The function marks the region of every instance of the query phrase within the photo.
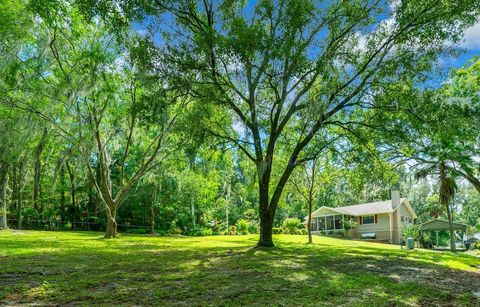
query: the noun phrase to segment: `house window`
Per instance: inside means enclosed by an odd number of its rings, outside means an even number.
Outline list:
[[[362,224],[373,224],[375,223],[375,219],[374,215],[366,215],[368,216],[363,216],[362,219]]]
[[[317,229],[317,218],[313,218],[311,224],[311,231],[316,231]]]
[[[406,223],[410,223],[410,218],[405,216],[401,216],[401,221]]]

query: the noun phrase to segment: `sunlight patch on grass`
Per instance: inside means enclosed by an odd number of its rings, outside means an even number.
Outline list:
[[[331,305],[410,305],[435,304],[472,305],[478,302],[471,291],[479,291],[479,275],[475,265],[480,265],[479,258],[461,253],[435,252],[424,250],[402,250],[397,246],[314,236],[314,244],[306,244],[306,236],[276,235],[274,239],[277,247],[272,249],[254,248],[258,235],[198,237],[157,237],[137,235],[123,235],[117,240],[104,240],[100,233],[76,232],[14,231],[2,231],[0,235],[0,304],[7,302],[22,305],[38,302],[43,304],[108,305],[186,305],[205,304],[225,305],[233,301],[237,304],[278,305],[314,305],[324,301]]]

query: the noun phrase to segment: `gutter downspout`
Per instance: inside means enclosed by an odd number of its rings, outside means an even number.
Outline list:
[[[389,232],[390,240],[390,244],[393,244],[393,227],[392,222],[393,224],[393,219],[392,217],[393,213],[391,212],[388,213],[389,217]]]

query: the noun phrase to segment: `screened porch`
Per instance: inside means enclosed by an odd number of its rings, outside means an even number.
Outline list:
[[[311,231],[327,231],[344,230],[344,221],[345,221],[352,218],[352,217],[346,215],[338,214],[336,215],[328,215],[317,217],[312,217],[311,227]]]

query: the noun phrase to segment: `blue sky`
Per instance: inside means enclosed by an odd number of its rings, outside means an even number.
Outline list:
[[[466,48],[466,52],[460,56],[456,58],[450,58],[442,59],[445,66],[453,68],[457,68],[461,66],[465,65],[468,60],[475,56],[480,56],[480,21],[479,21],[465,32],[464,40],[460,47]]]
[[[463,41],[460,46],[466,50],[463,53],[456,57],[445,57],[440,59],[440,62],[443,68],[450,69],[455,69],[465,65],[471,59],[475,56],[480,56],[480,20],[474,25],[466,30]],[[153,21],[148,18],[141,23],[134,23],[131,28],[136,31],[142,35],[146,34],[147,28]],[[161,41],[161,38],[155,35],[154,39],[157,41]],[[170,20],[168,23],[172,22]]]

